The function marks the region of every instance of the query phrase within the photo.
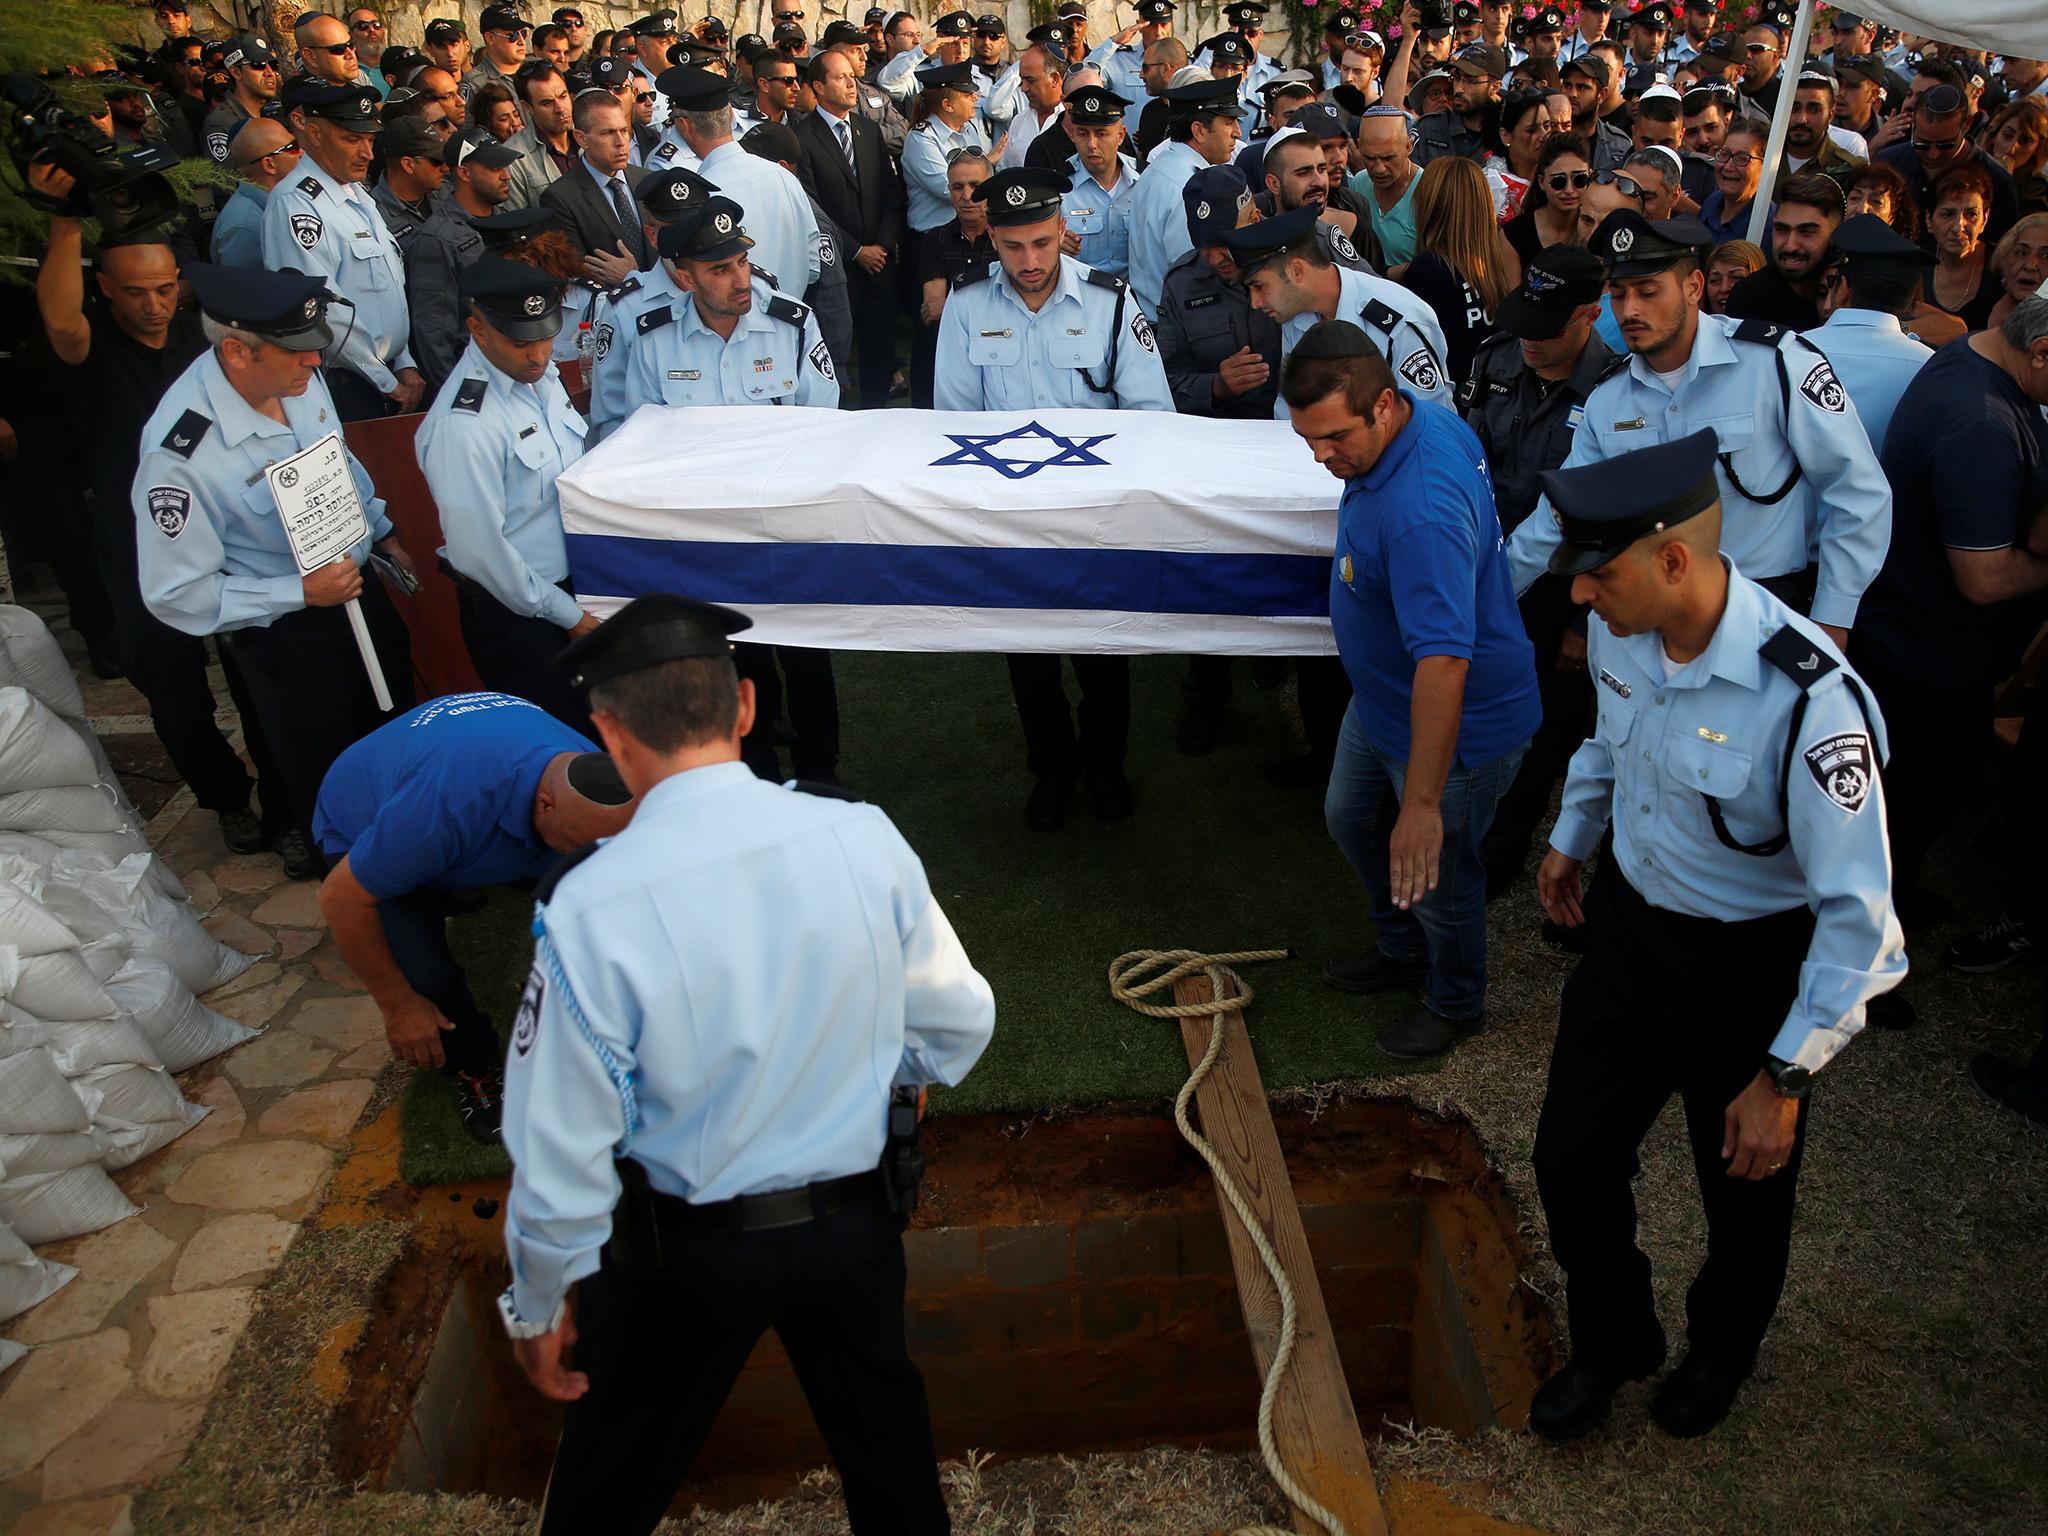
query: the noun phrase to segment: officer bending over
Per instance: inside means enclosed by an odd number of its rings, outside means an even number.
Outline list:
[[[760,1334],[779,1334],[840,1473],[853,1532],[916,1536],[948,1530],[923,1384],[905,1346],[902,1182],[880,1177],[893,1103],[907,1122],[926,1083],[958,1083],[981,1055],[993,1028],[993,994],[966,957],[913,852],[879,809],[762,782],[740,760],[740,742],[755,720],[754,688],[735,673],[729,637],[750,622],[733,610],[657,593],[636,599],[564,654],[619,772],[641,801],[631,826],[544,885],[535,917],[536,961],[517,1015],[507,1075],[505,1136],[515,1167],[504,1228],[514,1282],[499,1304],[521,1366],[542,1393],[569,1405],[541,1519],[542,1533],[647,1533],[658,1523]],[[564,1298],[580,1282],[573,1324]]]

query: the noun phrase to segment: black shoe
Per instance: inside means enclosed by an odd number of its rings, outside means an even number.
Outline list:
[[[1057,830],[1065,824],[1073,786],[1071,781],[1063,779],[1047,779],[1036,782],[1028,798],[1025,813],[1026,824],[1033,831],[1048,832]]]
[[[1607,1420],[1616,1393],[1628,1381],[1644,1379],[1660,1366],[1663,1352],[1660,1345],[1655,1358],[1639,1371],[1607,1372],[1573,1359],[1539,1388],[1532,1401],[1528,1424],[1532,1432],[1555,1443],[1576,1439],[1600,1427]]]
[[[1676,1438],[1695,1438],[1707,1434],[1726,1418],[1740,1389],[1752,1372],[1753,1362],[1734,1364],[1696,1350],[1690,1352],[1657,1389],[1650,1407],[1651,1417],[1662,1430]]]
[[[1214,706],[1189,702],[1182,705],[1176,724],[1176,747],[1183,755],[1204,756],[1214,750],[1220,735],[1220,711]]]
[[[1326,962],[1321,975],[1325,984],[1342,991],[1362,994],[1418,985],[1427,974],[1428,960],[1409,960],[1390,956],[1377,948],[1363,955],[1334,957]]]
[[[460,1116],[465,1132],[481,1145],[498,1145],[502,1143],[502,1110],[503,1082],[502,1071],[495,1070],[484,1076],[458,1071],[450,1079],[456,1091]]]
[[[307,837],[295,828],[277,835],[270,846],[282,858],[287,877],[294,880],[318,879],[324,874],[324,863],[314,850]]]
[[[117,680],[126,676],[126,671],[120,659],[119,651],[110,638],[86,643],[89,666],[99,680]]]
[[[1866,1006],[1866,1022],[1870,1027],[1887,1030],[1903,1030],[1913,1027],[1917,1018],[1915,1006],[1901,990],[1893,990],[1872,999]]]
[[[1376,1043],[1382,1054],[1397,1060],[1422,1060],[1442,1055],[1468,1035],[1477,1031],[1483,1025],[1483,1017],[1461,1020],[1446,1019],[1425,1006],[1383,1031]]]
[[[2006,1060],[1987,1051],[1974,1056],[1969,1065],[1970,1076],[1980,1091],[2005,1108],[2024,1117],[2036,1130],[2048,1132],[2048,1096],[2034,1080],[2032,1073],[2026,1065]]]
[[[1894,908],[1902,926],[1909,929],[1918,929],[1938,926],[1951,920],[1954,915],[1953,903],[1943,895],[1923,887],[1897,889],[1894,894]]]
[[[221,813],[219,817],[220,828],[225,845],[232,852],[238,854],[250,854],[262,851],[269,844],[259,819],[252,811],[245,807],[239,810]]]
[[[1952,969],[1973,974],[1988,974],[2004,968],[2034,951],[2035,943],[2029,923],[2024,919],[2003,914],[1998,920],[1972,934],[1951,941],[1944,951],[1948,966]]]
[[[1322,754],[1311,752],[1297,757],[1279,760],[1266,765],[1261,769],[1262,777],[1269,783],[1280,787],[1324,789],[1328,786],[1333,759]]]
[[[1104,820],[1121,820],[1131,816],[1135,808],[1134,792],[1123,772],[1119,769],[1093,773],[1088,776],[1087,785],[1092,806],[1098,818]]]

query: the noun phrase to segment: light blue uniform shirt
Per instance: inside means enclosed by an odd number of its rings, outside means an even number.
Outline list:
[[[1760,495],[1772,495],[1799,468],[1799,483],[1775,504],[1763,505],[1735,488],[1725,463],[1716,464],[1723,500],[1722,548],[1727,557],[1760,580],[1802,571],[1816,549],[1819,567],[1811,617],[1817,623],[1851,628],[1862,594],[1876,575],[1890,546],[1891,490],[1854,409],[1824,356],[1795,333],[1783,333],[1776,346],[1734,341],[1741,320],[1701,314],[1696,342],[1675,387],[1666,385],[1639,355],[1595,388],[1588,398],[1564,468],[1573,468],[1712,428],[1743,485]],[[1517,591],[1524,592],[1544,571],[1561,533],[1546,497],[1509,540],[1510,561]],[[1780,365],[1789,381],[1789,404],[1781,404]]]
[[[956,218],[947,188],[947,156],[956,149],[971,147],[987,152],[991,144],[979,119],[971,119],[957,132],[933,116],[906,136],[901,162],[907,194],[907,222],[912,230],[924,234]]]
[[[1806,338],[1827,356],[1842,387],[1846,389],[1874,451],[1882,449],[1885,434],[1900,397],[1933,350],[1905,333],[1894,315],[1866,309],[1844,308],[1836,310],[1823,325],[1806,333]]]
[[[1130,205],[1130,284],[1148,316],[1157,315],[1165,273],[1180,257],[1193,249],[1182,193],[1187,180],[1209,163],[1186,142],[1166,141],[1151,153]]]
[[[999,75],[992,78],[979,65],[973,66],[974,81],[981,95],[977,108],[977,115],[991,144],[999,140],[1025,104],[1021,89],[1020,62],[1014,61]]]
[[[586,428],[552,366],[536,385],[519,384],[491,365],[473,338],[433,401],[414,438],[417,457],[440,516],[444,556],[458,572],[481,585],[505,608],[522,617],[540,617],[566,630],[582,620],[581,605],[556,585],[569,571],[555,480],[582,455]]]
[[[144,428],[133,491],[140,590],[152,614],[175,629],[199,636],[268,623],[305,607],[302,580],[264,471],[342,428],[323,378],[314,373],[303,395],[283,399],[285,424],[255,411],[228,382],[212,349],[192,363],[164,397]],[[362,565],[371,544],[391,536],[392,527],[367,473],[351,454],[349,462],[370,532],[350,549],[350,557]]]
[[[1818,919],[1796,997],[1769,1053],[1814,1070],[1862,1027],[1867,1000],[1896,986],[1906,973],[1903,935],[1893,909],[1884,799],[1878,769],[1887,754],[1881,719],[1867,687],[1868,721],[1850,688],[1841,655],[1819,629],[1731,567],[1727,607],[1708,649],[1668,680],[1658,633],[1616,638],[1596,615],[1588,619],[1588,661],[1598,705],[1598,727],[1572,759],[1551,845],[1574,860],[1590,857],[1611,820],[1616,868],[1653,907],[1732,923],[1808,906]],[[1783,670],[1757,654],[1766,640],[1789,625],[1837,667],[1814,684],[1788,764],[1787,739],[1800,689]],[[1725,847],[1713,827],[1706,796],[1715,796],[1731,838],[1755,847],[1790,829],[1787,847],[1763,857]]]
[[[644,165],[650,172],[675,169],[700,170],[701,160],[682,138],[678,129],[671,126],[663,130],[655,145],[650,148],[644,157]]]
[[[1340,293],[1333,318],[1356,323],[1387,357],[1403,386],[1420,398],[1450,408],[1454,404],[1445,366],[1447,350],[1441,326],[1428,302],[1401,286],[1377,275],[1339,266]],[[1308,310],[1285,323],[1281,336],[1282,363],[1304,335],[1324,317]],[[1281,421],[1291,419],[1284,397],[1276,397],[1274,415]]]
[[[626,355],[624,404],[627,414],[644,404],[691,405],[792,405],[837,408],[840,391],[828,351],[809,308],[780,294],[757,273],[752,283],[753,307],[739,319],[728,341],[704,324],[689,295],[643,308],[634,319],[635,338]]]
[[[776,163],[748,153],[735,139],[713,147],[700,163],[698,173],[741,206],[745,233],[755,242],[749,258],[755,267],[773,275],[783,292],[801,299],[820,276],[820,234],[813,207],[799,180]]]
[[[326,278],[330,287],[355,306],[354,311],[336,310],[329,316],[339,344],[326,352],[325,362],[353,371],[387,396],[396,388],[395,370],[415,367],[409,351],[409,323],[403,257],[368,189],[361,184],[342,185],[325,174],[307,154],[292,175],[274,186],[263,215],[262,265],[274,271],[286,267]]]
[[[211,259],[215,264],[244,268],[263,267],[262,233],[264,213],[269,200],[269,191],[245,180],[239,184],[216,220],[212,232]]]
[[[1086,63],[1101,71],[1107,88],[1130,103],[1124,121],[1129,142],[1134,140],[1143,110],[1149,100],[1142,75],[1145,46],[1141,40],[1119,46],[1113,36],[1098,44],[1087,56]]]
[[[1119,175],[1114,189],[1106,189],[1082,164],[1078,154],[1070,159],[1066,168],[1073,181],[1072,189],[1062,197],[1063,213],[1069,230],[1080,236],[1079,260],[1090,268],[1121,277],[1127,276],[1129,265],[1129,209],[1139,181],[1134,159],[1120,154],[1118,158]]]
[[[1063,255],[1055,291],[1034,315],[1019,298],[998,263],[990,263],[991,276],[958,285],[949,296],[940,321],[935,368],[934,406],[941,410],[1019,410],[1063,407],[1171,411],[1174,405],[1150,323],[1131,295],[1123,295],[1122,334],[1117,338],[1113,393],[1089,387],[1108,383],[1110,342],[1119,300],[1117,290],[1090,280],[1088,267]]]
[[[514,1026],[506,1073],[504,1140],[515,1167],[504,1223],[515,1313],[527,1324],[549,1321],[572,1283],[596,1271],[620,1189],[613,1158],[631,1156],[657,1191],[702,1205],[873,1170],[885,1147],[887,1103],[893,1086],[959,1083],[979,1058],[994,1030],[994,997],[958,942],[915,854],[879,808],[777,787],[734,761],[694,769],[658,782],[643,798],[629,827],[565,874],[536,914],[537,956]]]
[[[605,312],[595,321],[595,365],[590,400],[590,424],[600,439],[616,428],[639,402],[629,403],[627,393],[628,356],[637,337],[638,315],[656,304],[680,302],[684,296],[674,282],[667,262],[658,260],[652,269],[638,272],[612,291]]]

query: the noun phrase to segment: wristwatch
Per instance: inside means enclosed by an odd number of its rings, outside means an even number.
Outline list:
[[[1781,1098],[1799,1099],[1807,1097],[1815,1075],[1807,1068],[1771,1055],[1766,1055],[1764,1070],[1771,1078],[1776,1092]]]

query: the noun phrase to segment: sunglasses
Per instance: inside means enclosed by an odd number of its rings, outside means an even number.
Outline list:
[[[326,53],[337,57],[354,52],[354,45],[351,41],[327,45],[308,45],[304,51],[311,53]]]
[[[1910,142],[1915,152],[1923,154],[1945,154],[1953,151],[1964,142],[1961,137],[1936,141],[1915,139]]]
[[[384,25],[380,20],[355,21],[349,24],[352,31],[369,32],[381,32],[385,30]]]
[[[1777,51],[1774,45],[1763,43],[1750,43],[1745,46],[1748,53],[1754,55],[1761,55],[1773,53]]]
[[[299,153],[300,148],[296,139],[290,139],[270,152],[263,158]]]
[[[805,12],[800,10],[786,10],[773,12],[773,19],[778,23],[804,20]]]
[[[1622,195],[1633,198],[1643,198],[1646,194],[1640,183],[1633,178],[1616,173],[1611,175],[1611,179],[1606,183],[1616,188]]]
[[[761,83],[792,86],[797,85],[798,77],[794,74],[786,76],[757,76],[757,81]]]
[[[1552,173],[1546,177],[1546,186],[1553,191],[1562,191],[1568,188],[1583,190],[1592,183],[1593,177],[1591,171],[1576,171],[1567,173]]]

